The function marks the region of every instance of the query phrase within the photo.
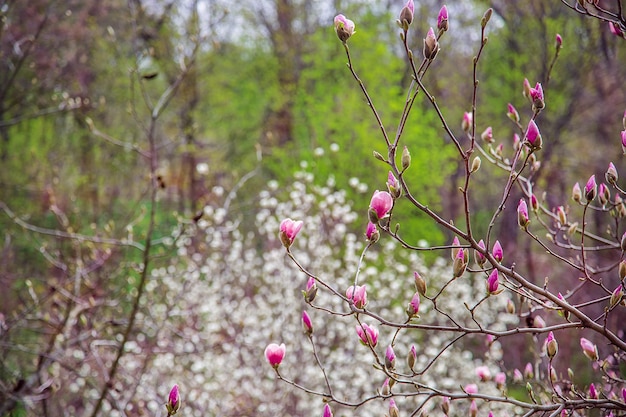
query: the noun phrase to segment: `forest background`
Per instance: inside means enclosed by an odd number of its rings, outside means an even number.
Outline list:
[[[234,240],[261,253],[276,244],[277,222],[271,233],[258,231],[259,213],[268,208],[280,219],[275,201],[294,199],[293,183],[302,179],[328,207],[342,202],[351,215],[321,224],[329,236],[349,232],[362,237],[370,194],[386,179],[387,171],[372,155],[372,150],[383,150],[376,123],[347,70],[344,51],[332,28],[332,17],[340,11],[359,23],[350,48],[365,84],[392,131],[402,108],[410,75],[393,22],[403,2],[282,0],[253,2],[131,0],[83,1],[4,1],[0,6],[0,230],[2,234],[0,269],[0,415],[63,415],[69,406],[76,416],[113,408],[121,415],[140,415],[139,410],[155,408],[183,369],[199,375],[195,358],[162,371],[147,371],[179,361],[175,344],[162,344],[163,339],[178,338],[185,352],[204,358],[203,371],[212,376],[187,382],[188,402],[209,415],[275,415],[297,415],[309,406],[292,398],[274,407],[265,394],[241,388],[219,393],[224,387],[207,355],[225,341],[240,347],[239,332],[247,326],[230,317],[229,309],[258,309],[259,282],[252,271],[266,262],[231,254]],[[521,107],[523,78],[543,82],[549,109],[541,115],[542,165],[534,179],[550,207],[570,199],[572,184],[596,173],[602,178],[608,160],[624,168],[618,136],[626,106],[624,39],[614,36],[604,22],[583,17],[557,1],[449,1],[451,28],[425,81],[449,120],[460,120],[472,104],[472,57],[480,40],[477,25],[486,7],[495,12],[480,71],[479,130],[492,126],[496,143],[503,143],[503,151],[512,153],[514,128],[505,118],[507,101]],[[406,126],[404,137],[412,152],[411,178],[424,200],[450,220],[464,215],[454,201],[462,168],[427,101],[420,98]],[[505,216],[497,226],[506,253],[523,254],[536,278],[555,272],[526,240],[520,240],[515,216]],[[394,213],[407,219],[402,226],[409,239],[433,245],[448,244],[453,238],[418,212],[399,206]],[[485,226],[499,197],[493,186],[503,174],[487,166],[471,199],[479,229]],[[417,4],[412,41],[419,46],[443,2],[428,0]],[[191,287],[177,287],[169,281],[199,281],[210,293],[219,285],[217,304],[200,309],[201,300],[183,302]],[[109,369],[128,352],[140,359],[136,368],[119,377]],[[243,373],[232,377],[236,382],[262,372],[253,364],[263,362],[260,353]],[[190,328],[220,336],[209,344],[203,335],[189,349]],[[563,48],[548,80],[556,33],[563,37]],[[206,231],[238,230],[233,242]],[[427,252],[421,261],[426,269],[436,264],[438,254]],[[214,385],[210,400],[200,399],[209,379]],[[227,264],[211,270],[209,260],[217,256]],[[220,324],[202,328],[206,313]],[[105,375],[114,376],[110,387],[102,388]],[[246,275],[243,281],[229,281],[230,274]],[[159,327],[159,315],[175,318]],[[511,359],[510,368],[523,366],[522,359]],[[136,306],[139,321],[126,319]],[[121,356],[99,350],[116,350],[122,341]],[[246,339],[252,352],[263,348]],[[207,239],[190,232],[201,228]]]

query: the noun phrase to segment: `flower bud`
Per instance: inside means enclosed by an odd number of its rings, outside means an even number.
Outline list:
[[[626,260],[622,260],[619,265],[618,268],[618,272],[620,280],[621,281],[622,279],[623,281],[626,276]]]
[[[494,142],[493,137],[492,127],[490,126],[486,128],[481,135],[482,140],[483,140],[488,143],[492,143]]]
[[[492,254],[496,261],[501,262],[503,259],[503,250],[499,240],[496,240],[492,250]]]
[[[534,376],[534,372],[532,364],[529,362],[525,365],[524,372],[524,378],[527,379],[532,379]]]
[[[622,284],[619,284],[615,289],[612,294],[610,300],[610,308],[612,308],[619,304],[622,300],[624,293]]]
[[[493,295],[491,294],[498,295],[499,277],[498,270],[494,269],[489,276],[486,282],[487,294],[489,295]]]
[[[427,33],[426,39],[425,37],[424,42],[423,52],[425,59],[429,60],[433,60],[436,56],[439,50],[439,45],[432,26]]]
[[[481,27],[484,29],[492,16],[493,10],[492,8],[488,8],[481,19]]]
[[[388,370],[392,370],[395,369],[396,356],[392,346],[390,345],[389,345],[386,350],[385,357],[385,365]]]
[[[444,32],[448,30],[449,28],[448,15],[448,11],[446,6],[444,5],[440,10],[438,16],[437,27],[440,32]]]
[[[304,291],[302,291],[304,297],[307,302],[310,303],[315,299],[317,292],[317,287],[315,279],[312,277],[310,277],[307,282],[307,283],[306,287]]]
[[[333,414],[329,404],[328,403],[324,405],[323,416],[324,417],[333,417]]]
[[[494,378],[494,382],[496,383],[496,387],[499,389],[503,389],[506,384],[506,374],[503,372],[499,372]]]
[[[598,200],[601,206],[604,208],[610,199],[610,192],[607,186],[603,183],[601,183],[598,189]]]
[[[605,178],[607,182],[611,185],[616,185],[618,178],[618,174],[616,169],[613,163],[611,161],[605,174]]]
[[[369,220],[367,227],[365,236],[366,234],[367,241],[368,241],[373,244],[377,242],[380,237],[380,234],[375,224],[370,221]]]
[[[411,318],[417,315],[419,311],[420,303],[420,299],[419,292],[416,292],[413,296],[407,307],[406,311],[409,318]]]
[[[539,207],[538,200],[537,198],[533,193],[530,198],[530,202],[531,208],[533,212],[537,212]]]
[[[414,1],[412,0],[408,0],[406,4],[402,9],[400,13],[400,17],[399,19],[402,25],[408,29],[408,26],[412,23],[414,15]]]
[[[445,395],[442,399],[442,401],[441,408],[444,414],[445,415],[447,416],[449,412],[450,406],[450,398],[446,396]]]
[[[530,89],[530,98],[532,102],[532,107],[534,112],[537,112],[541,110],[545,107],[544,95],[541,83],[536,83],[535,87]]]
[[[587,339],[585,338],[580,338],[580,344],[584,354],[586,356],[591,360],[593,361],[597,361],[599,356],[598,353],[597,346]]]
[[[419,293],[419,294],[424,295],[426,294],[427,286],[426,282],[425,281],[420,275],[417,271],[414,271],[414,281],[416,289]]]
[[[355,33],[355,25],[353,21],[346,18],[344,15],[340,14],[334,17],[334,25],[336,33],[339,39],[345,44],[349,38]]]
[[[519,369],[515,368],[513,374],[513,381],[517,383],[519,383],[523,381],[523,377],[522,373]]]
[[[477,404],[475,400],[472,400],[470,405],[469,412],[469,416],[472,417],[477,417],[478,411],[478,409]]]
[[[523,82],[523,90],[522,92],[524,96],[530,100],[530,95],[531,87],[528,79],[526,77]]]
[[[526,230],[529,223],[530,222],[528,212],[527,204],[525,200],[521,198],[518,204],[517,211],[518,224],[522,229]]]
[[[562,38],[560,34],[556,34],[555,39],[555,43],[557,51],[558,50],[562,48]]]
[[[302,323],[304,331],[304,333],[308,336],[312,335],[313,331],[313,328],[312,323],[310,317],[306,311],[302,311]]]
[[[376,224],[381,219],[386,217],[393,206],[393,198],[388,192],[376,190],[373,195],[371,201],[370,200],[369,213],[370,221]]]
[[[515,310],[516,311],[514,302],[510,299],[508,299],[507,302],[506,309],[509,314],[515,314]]]
[[[507,110],[507,115],[510,119],[516,123],[519,123],[520,119],[519,113],[518,112],[514,106],[510,103],[508,103]]]
[[[597,186],[595,178],[595,175],[592,175],[589,179],[585,186],[585,190],[584,190],[587,203],[589,203],[596,197],[597,193]]]
[[[401,163],[403,171],[409,168],[411,161],[411,157],[407,147],[405,146],[404,146],[401,158]]]
[[[178,384],[174,384],[168,396],[168,400],[166,406],[168,412],[168,416],[172,416],[176,414],[180,408],[181,403]]]
[[[597,391],[594,384],[592,382],[589,387],[589,398],[594,399],[598,399],[598,396]]]
[[[390,193],[394,199],[396,199],[400,197],[402,192],[402,189],[397,178],[395,177],[391,171],[389,171],[388,174],[387,187]]]
[[[491,373],[488,367],[486,366],[478,366],[475,370],[475,372],[477,376],[482,382],[489,381],[491,378]]]
[[[621,142],[623,153],[626,154],[626,130],[622,131],[621,132]]]
[[[483,267],[484,263],[486,262],[486,258],[483,253],[477,250],[474,250],[474,257],[477,264],[481,267]],[[484,241],[482,239],[478,242],[478,246],[485,251],[486,247]]]
[[[409,368],[409,369],[413,370],[414,367],[417,359],[417,355],[415,346],[413,345],[412,345],[409,352],[407,356],[407,364]]]
[[[390,383],[390,379],[388,378],[386,378],[381,388],[381,394],[384,396],[389,396],[391,393]]]
[[[347,288],[346,295],[347,299],[353,301],[356,308],[362,309],[366,306],[367,302],[367,294],[365,285],[361,286],[357,285],[355,286],[353,285]]]
[[[470,172],[473,173],[477,171],[480,168],[481,164],[481,158],[478,156],[476,156],[473,160],[471,166]]]
[[[453,277],[456,278],[460,277],[465,271],[467,266],[467,262],[465,260],[464,252],[462,249],[458,250],[457,255],[453,261]]]
[[[559,223],[563,226],[567,224],[567,218],[564,207],[562,206],[558,206],[557,209],[557,215]]]
[[[546,339],[545,343],[545,347],[546,353],[551,360],[558,352],[558,344],[554,336],[553,332],[549,332],[548,336]]]
[[[622,236],[620,243],[620,246],[622,251],[626,251],[626,231]]]
[[[473,117],[471,112],[464,112],[464,113],[461,125],[462,129],[465,133],[469,133],[472,126],[472,123]]]
[[[572,199],[576,202],[580,203],[582,198],[582,191],[578,182],[576,183],[575,183],[572,189]]]
[[[534,120],[531,120],[528,125],[526,133],[526,139],[528,144],[531,149],[541,149],[542,145],[542,138],[538,128]]]
[[[397,406],[396,405],[395,400],[391,399],[390,398],[389,409],[389,417],[399,417],[399,410]]]

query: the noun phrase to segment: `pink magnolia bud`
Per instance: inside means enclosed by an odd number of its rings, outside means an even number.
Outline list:
[[[462,122],[461,125],[462,129],[465,133],[469,133],[472,126],[472,122],[473,118],[471,112],[465,112],[463,116]]]
[[[501,262],[503,259],[503,250],[499,240],[496,240],[492,250],[493,257],[497,260],[495,261]]]
[[[396,356],[393,348],[390,344],[386,349],[385,358],[385,364],[387,368],[387,369],[391,370],[395,369]]]
[[[477,250],[475,250],[474,253],[474,257],[477,264],[482,267],[486,261],[486,258],[484,254]],[[486,247],[484,241],[482,239],[478,242],[478,246],[485,251]]]
[[[449,29],[448,16],[448,11],[446,6],[444,5],[440,10],[438,15],[437,26],[439,31],[444,32],[448,30]]]
[[[619,284],[615,289],[612,294],[610,300],[610,308],[612,308],[619,304],[621,302],[624,295],[622,284]]]
[[[522,381],[523,381],[523,377],[522,373],[519,369],[515,368],[513,374],[513,381],[518,383]]]
[[[572,199],[575,201],[580,203],[582,198],[582,191],[578,182],[576,183],[575,183],[572,189]]]
[[[475,400],[472,400],[469,410],[469,416],[472,417],[477,417],[478,411],[478,409],[477,404]]]
[[[388,378],[386,378],[383,383],[382,387],[381,388],[381,393],[383,396],[387,396],[391,394],[390,379]]]
[[[530,198],[530,205],[533,212],[537,212],[539,207],[538,200],[537,198],[533,193]]]
[[[526,230],[527,227],[530,221],[528,213],[528,209],[526,201],[524,199],[520,199],[519,204],[518,202],[517,212],[518,224],[522,229]]]
[[[545,107],[544,95],[541,83],[536,83],[535,87],[530,89],[529,94],[533,105],[533,109],[535,112],[539,111]]]
[[[624,402],[626,402],[626,388],[622,388],[622,397]]]
[[[467,262],[465,259],[465,252],[463,249],[459,249],[457,253],[457,255],[453,261],[453,277],[456,278],[460,277],[465,271],[467,266]]]
[[[489,381],[491,378],[491,373],[488,367],[486,366],[480,366],[475,369],[475,372],[478,378],[482,381]]]
[[[506,382],[506,374],[503,372],[498,372],[494,378],[494,382],[496,383],[496,387],[499,389],[501,389],[505,386]]]
[[[305,334],[310,336],[313,332],[313,328],[311,319],[307,312],[303,310],[302,315],[302,323]]]
[[[337,35],[340,40],[345,44],[349,38],[355,33],[355,25],[353,21],[347,18],[342,14],[340,14],[334,17],[334,27]]]
[[[412,23],[414,15],[414,1],[412,0],[408,0],[406,4],[402,9],[400,13],[400,19],[399,17],[400,22],[404,25],[405,23],[403,22],[406,22],[406,26],[405,26],[408,30],[408,26]]]
[[[361,286],[349,286],[346,292],[346,296],[349,300],[353,300],[355,307],[361,309],[365,307],[367,303],[367,294],[365,285]]]
[[[589,397],[592,399],[597,399],[598,397],[598,395],[594,384],[592,382],[589,387]]]
[[[453,239],[451,246],[452,246],[451,257],[453,259],[455,259],[458,255],[459,251],[463,251],[462,250],[460,243],[460,242],[457,236],[456,235]]]
[[[526,139],[531,149],[541,149],[542,145],[542,138],[538,128],[534,120],[531,120],[528,125],[526,133]]]
[[[596,197],[597,193],[597,186],[595,176],[595,174],[590,177],[585,186],[585,187],[584,191],[586,200],[588,203],[590,202]]]
[[[580,338],[580,344],[584,354],[591,360],[594,361],[598,360],[598,353],[596,345],[592,343],[592,342],[585,338]]]
[[[469,384],[464,387],[464,391],[468,394],[477,394],[478,392],[478,386],[475,384]]]
[[[379,220],[386,217],[393,206],[393,198],[388,192],[384,191],[380,191],[376,190],[374,193],[370,202],[369,213],[370,221],[377,224]]]
[[[399,198],[401,196],[402,190],[402,189],[397,178],[395,177],[391,171],[390,170],[388,174],[387,187],[388,189],[390,194],[395,198]]]
[[[367,226],[366,233],[366,237],[368,241],[372,243],[372,244],[377,242],[380,237],[380,234],[375,224],[370,221],[369,221]]]
[[[283,220],[280,224],[280,228],[279,235],[281,241],[284,247],[288,249],[292,244],[303,225],[303,221],[295,221],[289,218]]]
[[[407,315],[411,318],[417,315],[419,311],[420,303],[420,297],[419,292],[416,292],[409,303],[406,312],[407,310]]]
[[[424,44],[423,51],[424,57],[428,60],[433,60],[436,56],[439,50],[439,45],[432,26],[428,31],[425,39],[424,40]]]
[[[546,339],[545,344],[545,349],[548,356],[551,360],[558,352],[558,344],[556,340],[552,331],[550,331]]]
[[[507,110],[507,117],[508,117],[513,121],[517,123],[520,121],[520,117],[518,112],[514,106],[510,103],[508,103]]]
[[[265,355],[266,359],[271,366],[277,369],[283,360],[286,352],[286,348],[284,343],[279,344],[271,343],[266,347],[265,351]]]
[[[396,404],[394,399],[390,399],[389,408],[389,417],[399,417],[399,410]]]
[[[626,154],[626,130],[622,131],[621,132],[621,142],[623,153]]]
[[[332,412],[329,404],[325,404],[324,406],[323,413],[323,417],[333,417],[333,413]]]
[[[546,324],[544,320],[541,316],[535,316],[533,320],[533,327],[538,328],[545,328]]]
[[[562,47],[562,42],[563,44],[562,38],[560,34],[556,34],[555,40],[556,42],[556,48],[559,49]]]
[[[603,183],[602,182],[599,186],[598,191],[598,200],[601,206],[605,207],[607,203],[610,199],[610,192],[607,186]]]
[[[303,291],[303,295],[306,301],[310,303],[315,299],[317,292],[317,287],[315,279],[313,277],[309,277],[305,290]]]
[[[493,143],[493,136],[492,127],[490,126],[486,128],[481,135],[481,137],[485,142],[489,143]]]
[[[499,279],[498,269],[494,269],[489,276],[486,282],[487,292],[490,295],[494,294],[494,295],[498,293]]]
[[[529,361],[525,366],[524,373],[524,377],[527,379],[532,379],[534,376],[534,372],[532,364]]]
[[[361,325],[357,324],[355,328],[360,340],[362,344],[367,345],[371,345],[369,346],[374,347],[377,345],[379,333],[377,328],[373,326],[370,326],[365,323]]]
[[[565,225],[567,224],[567,217],[565,212],[565,208],[562,206],[558,206],[556,210],[556,213],[560,224],[564,226]]]
[[[168,417],[176,414],[180,408],[181,403],[179,391],[179,387],[176,383],[171,389],[168,396],[168,400],[166,406],[168,413]]]
[[[605,178],[607,182],[611,185],[616,185],[618,178],[618,174],[614,164],[611,161],[605,174]]]

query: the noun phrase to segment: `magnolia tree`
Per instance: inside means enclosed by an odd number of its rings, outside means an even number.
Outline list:
[[[556,208],[548,207],[533,179],[540,168],[542,142],[540,113],[547,108],[542,83],[522,82],[528,110],[520,112],[511,104],[503,103],[503,111],[516,129],[513,155],[505,155],[501,146],[495,146],[491,127],[477,135],[476,104],[479,92],[476,74],[487,39],[484,33],[493,12],[489,8],[480,21],[481,39],[474,62],[473,98],[461,122],[462,135],[457,135],[422,79],[440,51],[439,42],[449,28],[447,7],[439,12],[436,30],[431,28],[424,39],[421,60],[408,42],[414,10],[412,0],[399,12],[400,37],[412,78],[395,135],[389,134],[352,60],[348,42],[355,33],[355,23],[341,14],[336,16],[333,24],[347,55],[348,67],[378,124],[386,152],[373,154],[390,172],[372,196],[368,210],[361,209],[366,241],[358,261],[351,266],[350,280],[331,274],[296,243],[308,233],[308,218],[292,213],[278,225],[280,240],[296,269],[307,278],[301,294],[307,307],[300,318],[309,344],[309,354],[302,360],[302,339],[275,333],[264,353],[278,380],[325,402],[319,412],[328,417],[341,408],[341,415],[355,409],[362,416],[385,408],[389,417],[442,413],[446,415],[508,414],[541,415],[623,415],[626,411],[626,386],[623,364],[626,359],[626,344],[623,321],[626,234],[622,223],[626,211],[615,165],[607,161],[606,183],[599,183],[594,175],[572,188],[573,209],[565,201]],[[463,220],[454,224],[429,207],[412,186],[410,148],[403,146],[402,133],[415,99],[421,94],[427,98],[456,150],[466,173],[459,186],[458,202],[464,209]],[[552,258],[551,263],[563,266],[580,278],[563,290],[548,278],[539,283],[517,266],[525,261],[515,254],[504,254],[495,225],[506,215],[515,215],[523,234]],[[387,289],[379,284],[380,276],[367,275],[369,252],[395,241],[397,251],[412,253],[437,250],[452,252],[443,273],[429,277],[405,263],[405,272],[396,276]],[[499,202],[483,232],[479,234],[469,196],[485,161],[506,173]],[[450,245],[427,248],[406,238],[401,231],[402,219],[394,217],[394,206],[409,203],[456,237]],[[347,341],[355,356],[337,365],[321,340],[328,340],[330,323],[351,321],[351,336]],[[533,359],[524,367],[507,369],[498,352],[502,345],[522,334],[532,336],[525,349]],[[580,384],[569,364],[559,360],[559,343],[575,334],[578,348],[570,357],[585,358],[588,381]],[[617,15],[599,7],[596,2],[580,1],[571,8],[610,22],[613,33],[621,36],[623,24]],[[370,382],[358,390],[346,390],[345,372],[356,374]],[[475,355],[458,347],[482,339],[489,348]],[[605,215],[607,233],[592,229],[590,216]],[[465,365],[456,366],[457,352],[464,352]],[[564,41],[557,33],[555,61]],[[301,358],[296,368],[289,357],[296,352]],[[317,379],[301,377],[313,369],[318,373]],[[626,153],[626,130],[621,132],[621,141]],[[397,257],[387,267],[398,271]],[[518,208],[516,213],[505,210],[508,205]],[[282,285],[293,289],[293,280]]]

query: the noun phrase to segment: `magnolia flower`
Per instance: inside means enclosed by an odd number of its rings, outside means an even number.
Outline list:
[[[313,329],[312,322],[310,317],[306,311],[302,311],[302,323],[305,334],[310,335],[313,333]]]
[[[529,218],[528,209],[526,201],[524,199],[520,199],[517,209],[517,214],[518,224],[521,228],[526,229],[530,221]]]
[[[448,30],[449,29],[448,16],[448,11],[446,6],[444,5],[440,10],[438,15],[437,26],[439,31],[444,32]]]
[[[266,347],[265,351],[265,355],[266,359],[270,365],[276,369],[278,368],[284,358],[286,352],[286,348],[284,342],[279,345],[275,343],[271,343]]]
[[[373,223],[377,223],[381,219],[387,216],[393,205],[393,198],[388,192],[376,190],[373,195],[370,202],[369,211],[370,219]]]
[[[597,185],[596,183],[595,174],[590,177],[585,186],[584,191],[587,202],[591,202],[596,196],[597,194]]]
[[[437,39],[434,32],[432,27],[428,30],[426,38],[425,37],[424,41],[423,53],[425,58],[429,60],[433,60],[439,51],[439,47]]]
[[[477,376],[482,382],[487,381],[491,379],[491,374],[489,368],[486,366],[480,366],[475,369],[475,371]]]
[[[399,19],[401,24],[405,24],[406,21],[406,25],[405,29],[412,23],[414,15],[414,0],[408,0],[405,6],[401,10]]]
[[[592,399],[597,399],[598,397],[598,395],[594,384],[592,382],[589,387],[589,397]]]
[[[360,309],[364,308],[367,303],[367,294],[365,285],[361,286],[349,286],[346,292],[346,296],[349,300],[353,300],[355,307],[360,308]]]
[[[498,372],[494,378],[494,382],[496,383],[496,387],[499,389],[501,389],[505,386],[506,382],[506,374],[503,372]]]
[[[518,112],[514,106],[510,103],[508,103],[507,108],[507,115],[512,121],[516,122],[516,123],[520,121],[520,117]]]
[[[420,305],[420,297],[419,292],[416,292],[409,303],[407,309],[407,313],[409,317],[412,317],[418,314]]]
[[[385,358],[385,364],[388,370],[389,369],[394,369],[395,367],[396,358],[395,353],[393,348],[390,344],[386,349]]]
[[[369,242],[373,243],[377,242],[380,236],[380,234],[375,224],[370,221],[369,221],[367,226],[366,233],[365,232],[366,237]]]
[[[498,293],[499,279],[498,269],[494,269],[489,276],[486,282],[487,290],[487,292],[489,295]]]
[[[526,139],[531,149],[540,149],[542,145],[542,137],[536,124],[534,120],[530,120],[527,128],[526,135]]]
[[[493,143],[493,136],[492,127],[490,126],[486,128],[481,135],[481,137],[485,142],[489,143]]]
[[[468,394],[474,394],[478,393],[478,386],[475,384],[469,384],[464,387],[464,391]]]
[[[334,17],[334,27],[336,32],[339,39],[344,43],[355,33],[355,25],[353,21],[347,18],[342,14],[340,14]]]
[[[580,338],[580,344],[584,354],[591,360],[594,361],[598,360],[599,355],[598,354],[597,346],[587,339],[585,338]]]
[[[174,386],[172,387],[168,396],[168,400],[166,406],[168,413],[168,417],[176,414],[180,408],[181,403],[178,384],[174,384]]]
[[[289,248],[292,244],[303,225],[303,221],[295,221],[289,218],[283,220],[280,224],[280,228],[279,235],[281,241],[286,248]]]
[[[374,348],[377,345],[379,333],[376,327],[368,325],[364,323],[361,325],[357,324],[355,328],[358,335],[361,341],[365,345],[369,345]]]
[[[396,198],[400,197],[402,190],[398,180],[390,170],[388,173],[387,187],[389,191],[390,194],[395,198]]]
[[[536,83],[536,86],[529,91],[530,98],[533,104],[533,110],[536,112],[544,108],[545,106],[543,89],[541,83]]]
[[[558,344],[556,340],[552,331],[548,333],[548,335],[545,342],[545,349],[548,356],[551,360],[558,352]]]
[[[493,247],[492,254],[496,261],[501,262],[503,259],[503,250],[499,240],[496,240],[496,241]]]
[[[324,405],[323,416],[324,417],[333,417],[333,415],[330,407],[328,403]]]

